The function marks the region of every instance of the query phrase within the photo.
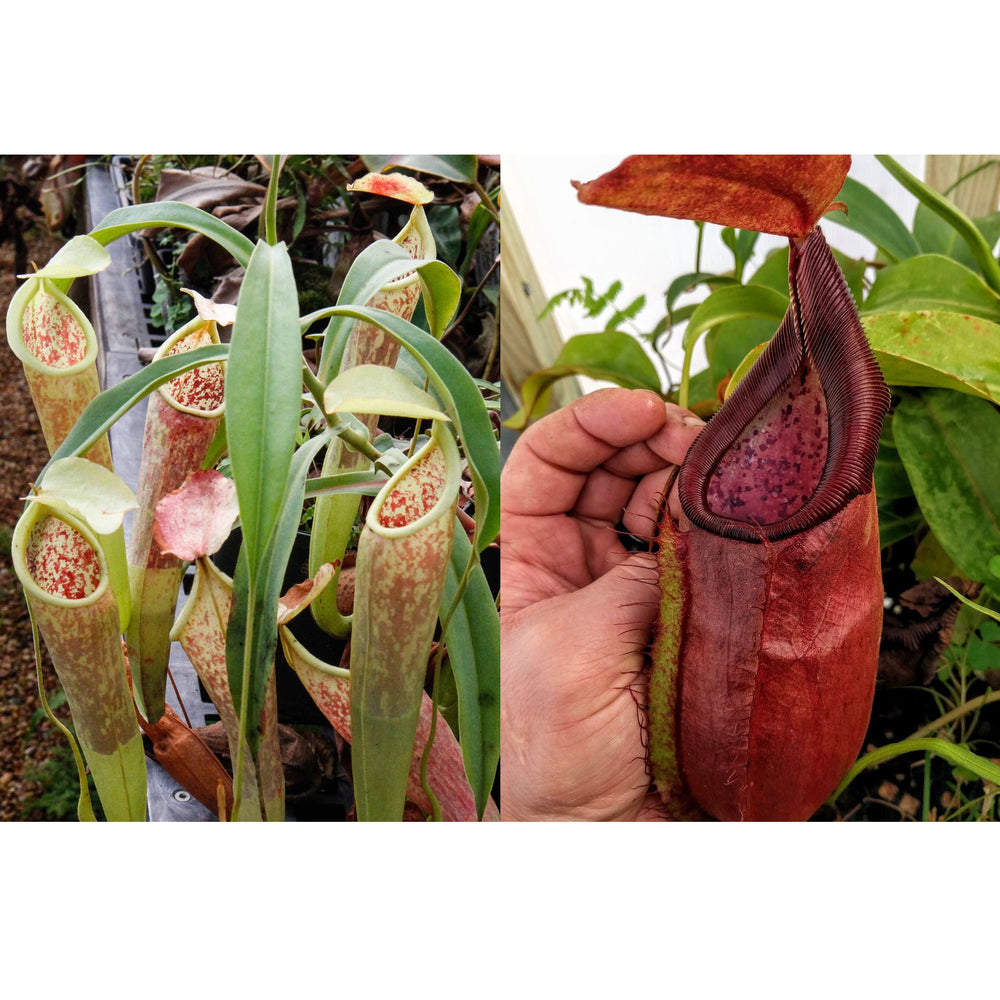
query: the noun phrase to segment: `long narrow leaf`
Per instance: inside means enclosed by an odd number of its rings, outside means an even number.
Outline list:
[[[232,338],[225,388],[228,442],[233,475],[239,500],[241,521],[252,574],[274,525],[284,493],[298,427],[302,386],[302,353],[295,280],[286,246],[257,243],[242,286]]]
[[[945,758],[951,764],[969,769],[981,779],[1000,785],[1000,768],[990,760],[976,754],[964,747],[949,742],[940,738],[915,738],[901,741],[878,748],[868,753],[858,760],[841,782],[828,801],[834,802],[860,773],[867,768],[908,752],[929,752]]]
[[[104,391],[88,405],[62,444],[52,456],[36,480],[41,481],[45,472],[56,461],[62,458],[82,455],[125,413],[148,394],[176,376],[197,367],[214,362],[225,361],[229,353],[229,344],[202,347],[182,354],[168,356],[160,359]]]
[[[259,560],[255,579],[251,582],[246,547],[241,548],[233,580],[233,605],[226,650],[227,674],[234,702],[240,713],[242,729],[252,753],[256,755],[261,735],[257,727],[277,646],[277,610],[286,568],[294,545],[304,498],[307,473],[318,452],[330,441],[331,433],[325,432],[305,442],[294,455],[285,480],[286,488],[272,529]]]
[[[488,803],[499,760],[500,695],[499,688],[499,621],[494,600],[480,564],[475,561],[464,591],[461,587],[468,565],[471,547],[464,529],[456,521],[449,569],[446,577],[441,608],[442,620],[446,622],[444,636],[458,694],[459,727],[464,764],[476,801],[478,813],[481,819]]]
[[[90,236],[104,247],[122,236],[142,229],[160,227],[179,227],[202,233],[231,254],[238,264],[247,268],[254,248],[253,242],[232,227],[205,211],[180,202],[156,202],[140,205],[124,207],[111,212],[91,231]]]
[[[499,450],[484,399],[475,381],[458,359],[432,336],[404,320],[385,311],[361,306],[335,306],[322,314],[360,319],[378,327],[400,342],[417,360],[453,423],[464,449],[475,491],[476,548],[479,552],[494,539],[499,529],[499,511],[498,506],[500,465]]]
[[[434,333],[438,338],[453,314],[460,295],[460,279],[440,261],[415,259],[391,240],[380,240],[366,248],[355,260],[346,277],[338,298],[338,306],[349,306],[355,303],[367,303],[381,288],[416,268],[421,279],[425,310]],[[302,318],[303,325],[328,316],[331,320],[326,331],[318,368],[319,380],[325,384],[338,372],[340,359],[336,348],[342,352],[348,329],[353,325],[351,316],[331,314],[328,309]]]

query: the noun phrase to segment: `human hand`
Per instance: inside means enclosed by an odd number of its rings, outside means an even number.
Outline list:
[[[627,553],[616,530],[619,524],[637,536],[649,536],[670,470],[679,464],[704,424],[693,414],[645,390],[603,389],[585,396],[535,423],[524,432],[508,459],[501,482],[501,815],[506,820],[625,820],[665,818],[658,795],[649,791],[640,708],[646,701],[645,654],[658,604],[656,557],[648,552]],[[680,512],[673,496],[672,513]]]

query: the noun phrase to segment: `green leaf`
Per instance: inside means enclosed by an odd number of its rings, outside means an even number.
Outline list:
[[[242,285],[232,337],[226,374],[225,401],[230,459],[240,507],[240,516],[252,578],[277,516],[282,501],[298,428],[302,387],[302,353],[296,287],[290,259],[285,244],[271,246],[261,241],[255,248]]]
[[[641,388],[659,392],[661,387],[659,374],[638,340],[628,334],[617,331],[605,331],[600,333],[575,335],[566,342],[552,365],[529,376],[522,385],[523,408],[507,422],[507,426],[520,429],[546,408],[547,400],[545,394],[558,379],[573,375],[582,375],[598,380],[609,381],[626,388]]]
[[[752,256],[757,242],[761,233],[751,230],[741,230],[737,237],[734,253],[737,274],[741,274],[746,264]]]
[[[430,329],[439,338],[452,318],[460,296],[461,281],[443,262],[416,260],[391,240],[380,240],[367,247],[354,261],[346,276],[338,298],[337,306],[365,305],[383,287],[416,268],[422,284],[422,300]],[[325,385],[339,369],[342,352],[354,320],[353,316],[324,309],[302,318],[303,331],[321,318],[330,317],[323,342],[318,369],[319,380]]]
[[[107,215],[89,235],[103,246],[129,233],[146,228],[163,227],[179,227],[201,233],[229,252],[236,262],[243,267],[247,266],[254,248],[253,242],[236,230],[207,212],[179,202],[156,202],[116,209]]]
[[[125,512],[138,506],[135,494],[118,476],[105,468],[83,458],[71,456],[50,463],[44,481],[28,499],[41,502],[58,511],[68,511],[83,520],[97,535],[107,535],[116,531],[123,523]]]
[[[345,412],[399,416],[435,420],[448,420],[447,416],[441,412],[433,396],[416,387],[406,376],[384,366],[364,364],[346,370],[332,380],[324,393],[324,406],[328,414]]]
[[[692,315],[684,332],[683,343],[685,350],[689,350],[701,334],[725,321],[751,317],[781,321],[789,305],[789,298],[771,288],[752,284],[743,286],[724,287],[715,291],[699,305]]]
[[[766,342],[755,345],[749,350],[743,360],[733,369],[730,381],[727,386],[726,399],[746,375],[754,363],[766,347]]]
[[[460,740],[465,767],[481,819],[490,796],[499,760],[500,703],[499,674],[499,620],[494,600],[480,563],[476,560],[470,563],[471,547],[464,529],[456,520],[452,552],[441,604],[445,641],[458,695]],[[470,564],[472,569],[459,603],[448,616],[464,575]]]
[[[161,358],[98,395],[86,408],[70,432],[36,479],[36,483],[41,482],[54,463],[65,457],[82,455],[126,412],[149,393],[178,375],[197,367],[228,359],[229,344],[202,346],[194,350]]]
[[[868,339],[887,381],[896,386],[950,388],[1000,403],[1000,354],[996,351],[1000,340],[1000,325],[972,315],[946,312],[910,312],[904,313],[866,314],[862,319]]]
[[[973,601],[958,591],[942,579],[936,578],[938,583],[952,593],[963,604],[973,610],[988,616],[996,622],[1000,622],[1000,612],[984,606]]]
[[[769,287],[787,297],[789,293],[788,268],[789,250],[786,245],[769,253],[754,273],[750,284]]]
[[[880,546],[884,548],[910,537],[925,523],[918,505],[904,465],[891,438],[891,423],[887,422],[883,429],[875,464],[874,477],[879,523]]]
[[[862,314],[893,312],[938,311],[969,314],[1000,323],[1000,297],[987,286],[979,275],[953,260],[937,254],[923,254],[905,260],[880,271],[862,308]]]
[[[917,207],[914,218],[913,233],[923,253],[945,255],[972,269],[976,268],[975,260],[968,246],[959,233],[951,224],[921,202]],[[989,247],[995,247],[1000,236],[1000,211],[972,220]]]
[[[914,238],[897,214],[876,194],[859,182],[848,176],[837,199],[847,205],[848,213],[838,210],[827,213],[825,219],[858,233],[868,239],[892,260],[897,261],[917,255],[920,251]]]
[[[366,155],[361,157],[370,172],[382,172],[394,166],[429,174],[462,183],[474,183],[477,177],[478,165],[478,157],[473,155]]]
[[[877,154],[876,158],[902,186],[954,228],[967,245],[971,254],[988,285],[1000,293],[1000,265],[992,255],[992,248],[972,221],[948,199],[911,174],[890,156]]]
[[[112,259],[104,246],[89,236],[81,235],[72,238],[51,258],[45,266],[33,273],[30,277],[47,277],[51,279],[71,279],[96,274],[107,268]]]
[[[718,286],[740,284],[735,278],[710,272],[702,272],[698,271],[681,275],[673,280],[665,293],[666,308],[671,314],[677,300],[683,293],[691,291],[699,284],[717,285]]]
[[[434,260],[419,264],[417,271],[422,291],[421,300],[429,331],[439,340],[448,327],[457,310],[461,295],[461,281],[456,273],[443,262]]]
[[[748,359],[754,360],[776,331],[773,320],[747,319],[726,322],[708,332],[705,342],[705,349],[713,379],[716,384],[728,375],[745,374],[743,366]]]
[[[327,315],[360,319],[381,329],[399,342],[419,363],[452,422],[465,454],[476,497],[475,509],[477,552],[481,550],[493,540],[499,530],[499,493],[500,453],[493,426],[481,392],[475,381],[458,359],[434,337],[405,320],[384,310],[365,306],[339,305],[324,311]]]
[[[922,512],[944,549],[969,579],[986,582],[990,579],[989,560],[1000,552],[1000,412],[990,402],[947,390],[929,389],[902,395],[891,422],[895,442]]]
[[[248,551],[245,542],[241,547],[233,579],[233,603],[226,641],[226,665],[230,688],[251,753],[256,757],[260,743],[259,721],[277,644],[277,612],[286,568],[290,558],[299,524],[305,492],[306,476],[316,455],[330,440],[333,432],[327,431],[309,440],[296,452],[283,481],[284,489],[279,510],[252,577]],[[233,787],[242,787],[242,781],[237,781]]]
[[[979,778],[1000,785],[1000,767],[985,758],[975,754],[966,748],[939,738],[915,738],[884,746],[866,754],[855,763],[828,800],[832,804],[863,770],[906,753],[915,752],[934,753],[955,765],[967,768]]]

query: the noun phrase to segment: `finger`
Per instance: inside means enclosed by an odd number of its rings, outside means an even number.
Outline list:
[[[693,413],[673,404],[666,403],[666,422],[644,445],[658,460],[653,471],[645,470],[625,504],[622,522],[626,530],[638,538],[653,538],[664,500],[665,491],[669,490],[668,508],[673,518],[679,518],[681,512],[676,487],[676,473],[690,446],[706,424]]]
[[[573,512],[590,474],[622,450],[639,444],[657,433],[665,421],[665,403],[654,393],[642,390],[605,389],[586,395],[531,426],[521,437],[506,463],[501,490],[502,508],[514,513],[545,515]],[[619,500],[621,491],[618,483],[614,489],[592,491],[588,498],[590,517],[617,519],[614,507]]]

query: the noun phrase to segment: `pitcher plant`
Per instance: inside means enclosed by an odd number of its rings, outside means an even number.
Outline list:
[[[479,560],[498,534],[499,446],[490,411],[494,387],[476,380],[441,340],[456,318],[463,279],[438,259],[424,207],[433,192],[383,159],[356,184],[357,191],[402,196],[413,208],[397,239],[376,238],[352,260],[335,304],[302,315],[291,254],[278,235],[278,184],[284,160],[273,157],[257,241],[205,211],[179,201],[138,204],[112,211],[88,235],[76,237],[18,290],[8,315],[8,339],[33,380],[37,369],[73,370],[94,364],[93,329],[68,295],[72,281],[108,266],[107,244],[127,234],[168,228],[192,231],[215,244],[245,270],[235,308],[198,300],[198,315],[164,343],[148,366],[113,387],[34,391],[53,457],[32,483],[16,534],[18,576],[70,702],[74,728],[109,819],[143,819],[145,778],[140,726],[152,740],[182,725],[164,704],[169,649],[177,641],[192,662],[221,716],[233,761],[231,789],[210,766],[200,798],[211,799],[217,786],[220,818],[281,820],[285,814],[277,719],[275,660],[279,639],[318,705],[352,749],[358,819],[496,819],[491,793],[499,757],[497,608]],[[61,495],[67,463],[107,463],[106,432],[132,405],[149,398],[136,512],[126,552],[120,519]],[[289,630],[287,621],[326,590],[335,595],[337,572],[352,537],[360,532],[353,607],[316,616],[330,639],[321,649],[306,649]],[[403,158],[408,168],[474,181],[489,217],[497,218],[495,198],[478,185],[476,157]],[[311,526],[310,578],[282,604],[283,579],[302,523]],[[241,544],[231,577],[210,558],[236,523]],[[457,712],[448,722],[436,703],[443,671],[457,690]],[[195,773],[182,737],[171,743],[172,774]],[[181,577],[194,564],[194,586],[175,619]],[[379,426],[388,418],[406,436],[392,439]],[[423,326],[412,321],[419,298]],[[232,325],[227,343],[218,327]]]

